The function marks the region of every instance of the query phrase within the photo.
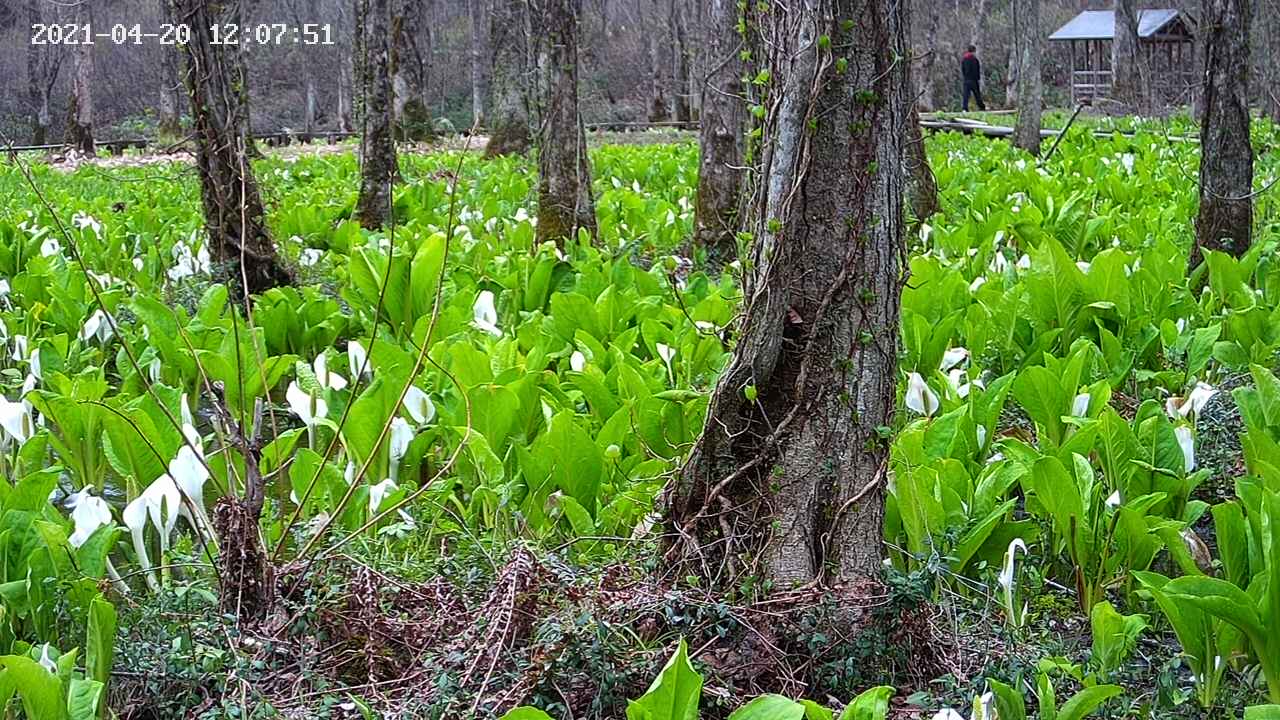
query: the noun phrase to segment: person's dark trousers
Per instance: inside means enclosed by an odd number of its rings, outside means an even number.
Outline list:
[[[985,106],[979,86],[975,84],[971,84],[965,83],[963,89],[963,110],[968,112],[970,97],[972,96],[979,110],[985,111]]]

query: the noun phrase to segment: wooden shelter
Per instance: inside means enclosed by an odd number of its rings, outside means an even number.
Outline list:
[[[1138,30],[1139,50],[1145,57],[1151,75],[1147,79],[1154,97],[1167,102],[1185,101],[1195,84],[1194,21],[1187,15],[1175,9],[1144,9],[1138,11]],[[1051,42],[1069,43],[1071,60],[1071,91],[1073,104],[1086,99],[1090,100],[1108,95],[1112,82],[1111,55],[1115,29],[1115,18],[1113,10],[1083,11],[1048,37]]]

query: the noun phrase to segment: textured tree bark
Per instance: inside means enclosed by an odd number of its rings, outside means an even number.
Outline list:
[[[90,157],[96,153],[93,132],[93,44],[81,43],[74,46],[73,53],[73,88],[64,143]],[[86,1],[75,5],[73,22],[80,26],[93,23],[92,9]]]
[[[492,51],[491,102],[491,134],[484,153],[488,157],[525,153],[531,143],[529,100],[528,88],[531,80],[529,57],[529,11],[527,0],[494,0],[491,19],[490,35]]]
[[[159,135],[172,141],[180,137],[181,133],[180,116],[180,94],[182,86],[179,65],[179,48],[162,45],[159,49],[161,60],[157,113],[157,130]],[[160,15],[166,22],[170,22],[168,0],[160,0]]]
[[[363,5],[364,24],[356,30],[364,35],[361,44],[364,54],[361,64],[364,70],[361,90],[363,113],[361,117],[361,185],[355,214],[362,226],[371,229],[384,227],[390,220],[391,187],[398,170],[392,117],[390,68],[391,42],[390,30],[391,16],[389,0],[360,0]]]
[[[29,101],[33,109],[31,120],[33,144],[42,145],[47,143],[51,124],[50,101],[53,86],[56,82],[60,65],[60,56],[50,53],[49,48],[35,43],[27,43],[26,56]],[[43,21],[38,0],[27,0],[28,25],[33,26]]]
[[[1138,13],[1136,0],[1113,0],[1113,7],[1115,18],[1115,31],[1112,46],[1112,86],[1110,98],[1128,107],[1143,111],[1146,105],[1144,99],[1147,94],[1144,84],[1145,75],[1138,37]]]
[[[585,132],[579,111],[578,88],[578,18],[581,0],[543,0],[542,35],[545,39],[547,56],[544,68],[546,75],[542,122],[539,143],[539,182],[537,240],[561,243],[576,236],[579,229],[586,228],[594,238],[596,231],[596,220]]]
[[[1263,71],[1260,84],[1262,114],[1280,125],[1280,0],[1258,0],[1260,4],[1258,12],[1262,25],[1261,31],[1258,36],[1261,40],[1260,47],[1263,54],[1260,65]]]
[[[238,53],[212,41],[210,27],[238,14],[235,0],[171,0],[172,18],[191,27],[191,41],[183,46],[185,57],[184,80],[191,104],[197,149],[196,160],[201,183],[202,201],[212,257],[226,267],[226,280],[244,296],[291,282],[290,274],[280,262],[265,222],[265,213],[248,154],[247,112],[238,106],[244,101],[242,67],[234,56]]]
[[[1018,86],[1017,99],[1018,117],[1014,128],[1013,144],[1034,156],[1039,156],[1042,107],[1042,38],[1039,25],[1040,0],[1013,0],[1013,12],[1015,23],[1015,45],[1018,64]]]
[[[665,122],[670,119],[670,112],[665,94],[665,81],[663,70],[660,37],[657,33],[650,32],[648,52],[649,62],[649,95],[650,99],[648,117],[649,122],[654,123]]]
[[[1196,227],[1196,244],[1191,257],[1191,266],[1198,264],[1203,247],[1241,256],[1251,244],[1253,155],[1250,139],[1250,118],[1248,100],[1248,78],[1250,63],[1249,40],[1252,9],[1250,0],[1205,0],[1203,13],[1206,57],[1204,104],[1201,127],[1200,204]]]
[[[938,55],[940,51],[937,41],[939,18],[938,4],[932,0],[923,0],[923,24],[925,29],[924,46],[915,54],[919,59],[919,72],[915,74],[919,106],[931,110],[938,109],[934,91],[934,72]]]
[[[801,0],[770,6],[769,13],[751,16],[763,38],[772,99],[764,123],[749,224],[754,237],[744,319],[734,353],[710,400],[707,423],[683,470],[663,495],[669,529],[666,559],[682,575],[698,575],[710,583],[727,583],[756,572],[780,589],[800,584],[871,577],[879,572],[887,440],[879,429],[891,421],[895,399],[901,286],[904,266],[904,145],[910,122],[905,3],[894,0]]]
[[[741,78],[744,68],[740,58],[741,38],[737,30],[739,14],[736,0],[709,0],[710,32],[706,45],[710,70],[702,87],[699,179],[696,202],[694,240],[707,251],[709,263],[716,266],[736,260],[744,158],[744,136],[747,110]]]
[[[904,159],[907,182],[907,200],[912,212],[912,219],[917,223],[922,222],[940,210],[936,179],[929,163],[924,140],[920,125],[918,112],[912,107],[910,120],[906,125],[908,134],[904,150]]]
[[[693,119],[690,97],[691,89],[690,64],[690,52],[688,46],[684,3],[679,0],[670,0],[669,22],[672,39],[674,92],[673,97],[675,108],[675,120],[686,127]]]
[[[308,73],[305,84],[304,115],[304,132],[305,138],[309,141],[313,139],[316,127],[317,117],[317,92],[314,76]]]
[[[488,120],[487,106],[490,98],[490,70],[488,64],[491,58],[488,47],[489,37],[489,9],[487,0],[468,0],[468,5],[470,20],[470,40],[473,124],[479,126],[486,124]]]

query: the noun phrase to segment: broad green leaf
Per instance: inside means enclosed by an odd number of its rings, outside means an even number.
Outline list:
[[[766,694],[756,698],[732,713],[728,720],[805,720],[805,706],[798,702],[777,694]]]
[[[1108,699],[1123,694],[1123,688],[1116,685],[1096,685],[1082,690],[1063,703],[1057,712],[1056,720],[1079,720],[1091,714]]]
[[[840,716],[840,720],[885,720],[888,712],[889,702],[896,690],[890,686],[877,686],[861,693],[848,704]]]
[[[700,697],[703,681],[702,676],[694,670],[689,660],[685,641],[681,639],[675,652],[667,662],[646,693],[638,699],[629,702],[626,711],[627,720],[697,720]]]

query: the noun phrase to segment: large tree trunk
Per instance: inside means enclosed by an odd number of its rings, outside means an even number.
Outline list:
[[[1249,38],[1252,7],[1250,0],[1205,0],[1203,13],[1206,57],[1204,108],[1201,125],[1200,204],[1196,227],[1196,244],[1191,260],[1193,265],[1198,262],[1202,248],[1224,251],[1240,257],[1251,244],[1253,156],[1250,140],[1250,118],[1248,100],[1248,76],[1250,64]]]
[[[688,47],[684,3],[680,0],[671,0],[668,20],[672,39],[674,92],[673,97],[675,108],[675,120],[686,127],[693,119],[690,98],[691,81],[690,74],[690,52]]]
[[[702,87],[700,139],[700,159],[695,217],[695,242],[705,248],[713,265],[730,262],[737,256],[737,233],[739,229],[746,104],[741,78],[744,69],[740,57],[740,39],[737,29],[739,14],[737,0],[710,0],[710,31],[707,46],[709,72]]]
[[[940,51],[937,40],[939,20],[938,3],[933,0],[916,0],[923,3],[924,45],[917,53],[919,60],[919,72],[915,74],[919,106],[931,110],[939,109],[935,98],[934,87],[934,72],[938,55]]]
[[[1259,16],[1263,25],[1260,32],[1262,56],[1260,65],[1263,70],[1260,84],[1261,90],[1261,106],[1262,114],[1280,125],[1280,0],[1260,0]]]
[[[531,77],[529,58],[529,11],[527,0],[493,0],[490,33],[492,56],[490,138],[484,151],[487,157],[524,153],[531,143],[529,100],[529,88]]]
[[[182,85],[179,64],[179,48],[170,46],[162,45],[159,48],[161,59],[157,114],[157,130],[159,135],[171,142],[181,136],[180,113],[180,93]],[[161,0],[160,5],[161,16],[166,22],[170,22],[168,0]]]
[[[1034,156],[1038,156],[1041,141],[1042,89],[1041,67],[1042,53],[1042,38],[1039,26],[1040,0],[1013,0],[1012,4],[1015,28],[1014,36],[1018,69],[1018,84],[1017,101],[1018,115],[1013,137],[1013,144]]]
[[[390,28],[390,0],[360,0],[364,22],[356,31],[363,34],[361,45],[363,51],[361,89],[363,112],[361,118],[361,184],[357,206],[357,216],[362,226],[371,229],[384,227],[390,220],[391,187],[398,170],[392,117],[390,66],[391,45]]]
[[[755,238],[742,328],[731,360],[711,397],[706,425],[683,470],[665,495],[671,545],[666,557],[684,573],[726,583],[754,573],[782,588],[818,581],[876,576],[881,567],[883,503],[888,442],[878,429],[890,424],[893,417],[899,341],[899,309],[904,257],[903,154],[910,116],[905,3],[895,0],[800,0],[773,6],[751,20],[762,24],[771,88],[749,227]]]
[[[290,282],[290,275],[280,261],[266,225],[264,209],[251,165],[247,159],[248,145],[247,111],[240,107],[245,98],[236,88],[243,87],[242,67],[236,60],[237,51],[212,42],[210,27],[237,15],[236,2],[213,2],[209,0],[171,0],[172,18],[191,29],[191,41],[185,45],[185,81],[192,111],[203,206],[212,257],[225,265],[227,281],[240,288],[244,296]]]
[[[579,110],[578,87],[578,44],[580,0],[543,0],[542,30],[548,55],[544,67],[546,73],[544,106],[539,144],[539,188],[537,238],[539,242],[548,241],[562,242],[567,238],[574,238],[580,228],[586,228],[593,237],[596,232],[596,219],[585,133]]]
[[[940,210],[937,183],[928,160],[925,143],[919,121],[918,111],[912,108],[906,127],[908,133],[904,150],[904,159],[907,187],[907,200],[912,211],[913,221],[919,224]]]
[[[473,125],[478,127],[488,122],[487,106],[490,96],[489,84],[490,80],[490,71],[489,67],[490,55],[488,46],[489,38],[489,0],[468,0],[470,19],[471,68]]]
[[[1112,46],[1112,86],[1110,98],[1130,108],[1141,110],[1145,109],[1144,98],[1147,92],[1144,83],[1146,75],[1143,71],[1138,35],[1138,13],[1136,0],[1112,0],[1115,19],[1115,31]]]
[[[93,132],[93,44],[81,43],[74,46],[73,53],[73,87],[71,103],[68,113],[66,133],[64,143],[90,157],[95,155],[95,146]],[[93,20],[92,10],[87,1],[74,5],[74,22],[78,25],[92,24]]]
[[[652,123],[667,122],[670,118],[670,113],[665,94],[665,80],[663,71],[660,35],[650,31],[648,52],[649,64],[649,103],[648,120]]]
[[[50,96],[58,75],[59,65],[59,56],[53,54],[47,46],[29,43],[26,50],[29,101],[32,107],[32,143],[38,145],[43,145],[47,143],[51,123]],[[27,0],[28,23],[31,27],[42,22],[39,0]]]

